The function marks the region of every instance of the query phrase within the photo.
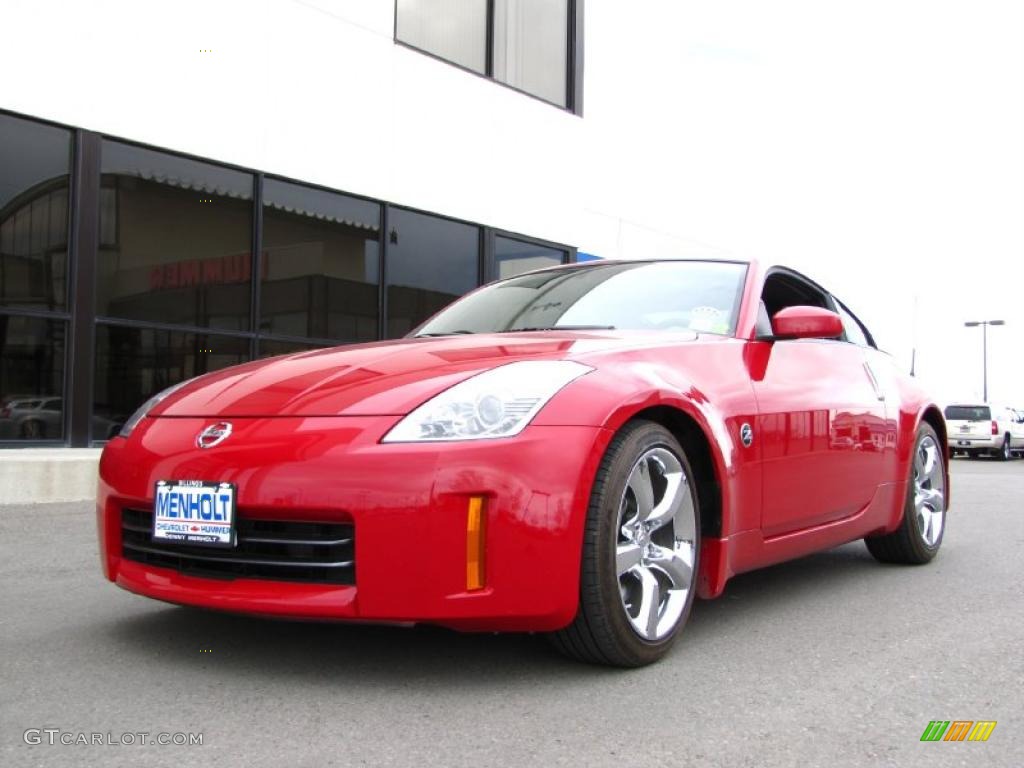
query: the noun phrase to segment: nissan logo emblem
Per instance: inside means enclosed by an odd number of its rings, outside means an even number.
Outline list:
[[[207,427],[199,433],[196,439],[196,446],[203,449],[211,448],[221,443],[231,435],[232,431],[232,425],[228,422],[219,422]]]

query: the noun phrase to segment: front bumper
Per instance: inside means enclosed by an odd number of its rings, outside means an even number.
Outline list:
[[[162,418],[144,420],[129,439],[112,439],[101,457],[97,515],[101,557],[105,576],[125,589],[160,600],[236,612],[313,619],[433,623],[465,630],[553,630],[567,625],[576,613],[582,536],[591,484],[611,434],[600,428],[531,426],[515,438],[439,444],[380,444],[378,439],[394,425],[398,417],[231,418],[234,430],[229,441],[207,451],[195,447],[195,436],[216,419]],[[355,585],[341,585],[246,578],[208,578],[126,559],[122,545],[121,513],[125,509],[152,508],[155,482],[161,479],[202,479],[236,483],[240,518],[351,523],[354,529]],[[485,586],[467,590],[467,504],[471,496],[485,496]]]

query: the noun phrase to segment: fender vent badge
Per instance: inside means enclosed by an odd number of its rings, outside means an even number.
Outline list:
[[[744,447],[750,447],[753,441],[754,436],[752,426],[748,423],[743,423],[740,430],[740,435],[741,441]]]

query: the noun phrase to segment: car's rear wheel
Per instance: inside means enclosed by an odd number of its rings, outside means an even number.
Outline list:
[[[671,433],[656,423],[639,420],[627,424],[613,439],[598,470],[589,505],[582,552],[579,608],[573,623],[549,637],[560,651],[582,661],[634,668],[652,663],[666,654],[689,615],[695,595],[700,539],[698,498],[694,477],[684,451]]]
[[[940,548],[945,530],[946,508],[947,470],[939,448],[939,440],[934,428],[923,422],[918,428],[903,516],[900,526],[893,533],[865,538],[865,543],[873,556],[883,562],[913,564],[923,564],[932,560]]]
[[[1008,461],[1012,459],[1012,455],[1010,437],[1009,435],[1005,435],[1000,451],[999,456],[1000,460],[1004,461]]]

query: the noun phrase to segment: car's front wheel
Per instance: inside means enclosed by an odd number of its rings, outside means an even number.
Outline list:
[[[918,428],[903,516],[899,528],[888,534],[866,538],[865,543],[873,556],[883,562],[913,564],[927,563],[936,555],[941,545],[945,529],[946,509],[947,469],[939,448],[939,439],[934,429],[927,423],[922,423]]]
[[[627,424],[613,439],[598,470],[589,505],[583,544],[578,612],[572,624],[549,637],[560,651],[579,660],[625,667],[636,667],[652,663],[666,654],[689,615],[695,595],[700,540],[699,505],[694,476],[684,450],[670,432],[656,423],[639,420]]]

